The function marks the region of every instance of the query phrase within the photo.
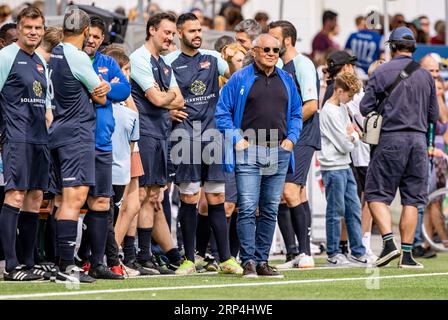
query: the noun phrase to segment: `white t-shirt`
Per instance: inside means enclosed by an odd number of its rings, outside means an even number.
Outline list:
[[[113,185],[127,185],[131,179],[130,175],[131,155],[130,144],[139,140],[139,117],[138,113],[129,108],[123,103],[113,103],[113,110],[115,121],[115,129],[112,137],[113,153],[112,176],[112,181]]]

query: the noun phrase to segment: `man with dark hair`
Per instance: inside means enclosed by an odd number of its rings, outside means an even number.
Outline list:
[[[242,10],[242,6],[246,3],[247,0],[230,0],[228,1],[223,3],[219,12],[219,15],[224,16],[225,16],[226,10],[230,8],[234,8],[240,10],[240,11]]]
[[[155,264],[151,250],[151,240],[154,223],[155,207],[163,188],[167,185],[168,171],[168,147],[171,125],[169,110],[182,109],[184,105],[184,100],[177,84],[172,70],[161,56],[161,53],[169,48],[173,41],[176,30],[175,17],[167,13],[158,13],[148,19],[146,30],[146,42],[130,55],[132,95],[139,112],[140,132],[139,148],[145,176],[140,177],[140,197],[144,199],[138,218],[137,231],[139,250],[136,261],[124,261],[125,265],[134,269],[142,266],[154,274],[165,272]],[[172,267],[176,268],[182,263],[181,257],[176,247],[165,253]],[[124,250],[134,250],[134,239],[126,236],[124,240]]]
[[[338,14],[330,10],[326,10],[323,14],[322,19],[323,26],[321,31],[315,36],[312,42],[312,52],[311,57],[316,61],[319,57],[315,55],[324,54],[329,48],[338,48],[339,46],[331,39],[330,35],[334,32],[338,25],[337,18]]]
[[[179,185],[181,196],[181,203],[179,214],[185,250],[186,260],[176,271],[177,274],[188,274],[196,272],[195,263],[195,243],[197,219],[197,204],[199,200],[200,188],[202,183],[208,205],[208,216],[203,215],[199,216],[201,220],[198,224],[205,226],[204,235],[211,228],[216,239],[220,263],[221,272],[235,274],[242,273],[242,269],[230,254],[227,226],[224,203],[225,177],[222,167],[213,160],[208,145],[212,138],[203,136],[208,129],[215,129],[214,113],[219,95],[219,74],[229,77],[230,73],[228,65],[218,52],[198,49],[202,46],[202,28],[197,18],[191,12],[180,16],[177,21],[177,27],[181,45],[181,49],[166,56],[166,61],[173,69],[175,76],[186,102],[186,112],[189,116],[175,126],[176,136],[185,139],[188,143],[187,150],[182,149],[179,158],[174,182]],[[205,237],[197,245],[198,252],[205,255],[205,249],[209,240]],[[199,162],[191,161],[193,155],[200,152],[202,156]],[[177,145],[173,145],[171,153],[175,155],[175,149],[179,149],[183,141]],[[219,141],[214,140],[213,143],[217,144],[217,148],[223,148]],[[221,139],[220,135],[213,138]]]
[[[76,8],[69,8],[63,19],[63,42],[54,48],[49,64],[52,87],[54,110],[54,120],[49,131],[51,155],[55,173],[55,186],[62,195],[62,201],[55,200],[54,212],[56,219],[58,250],[60,256],[58,278],[62,280],[91,283],[96,280],[83,272],[83,270],[75,266],[74,255],[77,233],[77,228],[80,211],[86,200],[89,188],[95,185],[95,109],[91,100],[96,104],[105,105],[110,88],[110,84],[97,75],[87,54],[81,50],[89,35],[90,19],[87,13]],[[95,214],[95,220],[106,221],[98,223],[97,234],[90,238],[92,255],[103,256],[107,229],[107,215],[101,215]],[[73,273],[77,275],[79,279],[74,278]]]
[[[3,25],[0,29],[0,48],[7,46],[14,42],[18,41],[18,35],[17,24],[15,23],[8,23]]]
[[[118,256],[118,249],[113,232],[113,213],[110,209],[110,200],[113,194],[112,187],[112,136],[115,126],[115,122],[113,114],[112,101],[119,102],[126,100],[131,93],[131,87],[116,61],[112,58],[98,51],[104,40],[106,29],[105,22],[99,17],[93,15],[90,19],[89,36],[84,50],[92,61],[95,72],[103,79],[109,83],[110,89],[107,93],[107,100],[105,105],[96,105],[95,150],[95,186],[90,188],[87,200],[88,211],[83,221],[83,231],[82,244],[78,252],[78,262],[90,260],[90,266],[86,266],[89,270],[89,274],[97,279],[124,279]],[[105,248],[93,249],[90,256],[90,238],[95,237],[106,237],[106,233],[109,250],[108,255],[108,265],[111,269],[106,268],[103,263]],[[106,228],[107,232],[103,233]]]
[[[27,281],[39,279],[46,274],[35,268],[34,250],[37,236],[39,217],[39,210],[43,197],[43,190],[48,189],[49,171],[49,161],[48,138],[46,123],[46,110],[51,113],[51,102],[47,68],[44,58],[35,52],[44,34],[45,18],[39,10],[34,8],[26,8],[19,13],[17,20],[18,40],[0,51],[0,99],[2,123],[1,127],[3,170],[6,194],[0,215],[0,235],[6,262],[3,278],[7,281]],[[16,253],[16,240],[17,228],[19,232],[18,238],[22,251],[22,256],[18,259]]]
[[[236,26],[234,30],[236,34],[235,35],[235,40],[239,43],[248,51],[252,48],[252,41],[262,33],[262,28],[258,22],[253,19],[247,19],[242,21]]]
[[[282,43],[280,57],[284,64],[283,69],[292,75],[296,86],[302,100],[303,126],[300,138],[294,148],[295,164],[294,174],[287,174],[283,195],[286,205],[282,204],[279,207],[278,222],[290,257],[294,253],[295,245],[294,232],[299,242],[299,254],[296,259],[292,259],[280,267],[287,268],[295,267],[304,268],[314,268],[314,261],[311,255],[310,241],[311,227],[311,213],[306,194],[306,185],[308,173],[314,153],[321,148],[318,109],[318,90],[319,84],[316,70],[312,61],[304,55],[299,53],[295,47],[297,36],[296,28],[288,21],[280,20],[269,24],[269,33]],[[292,226],[293,233],[290,232]]]
[[[405,27],[394,29],[390,36],[389,41],[393,59],[389,62],[381,65],[376,69],[368,83],[360,107],[361,114],[366,116],[373,111],[378,111],[379,107],[383,104],[381,133],[379,143],[373,150],[366,177],[365,196],[375,222],[379,229],[383,239],[383,249],[375,264],[379,267],[385,266],[394,259],[401,257],[398,266],[402,268],[424,268],[421,264],[413,259],[412,252],[412,246],[417,220],[417,207],[426,205],[428,201],[428,175],[427,134],[430,123],[436,124],[439,114],[434,81],[429,72],[420,67],[412,59],[412,54],[415,50],[416,46],[414,35],[411,30]],[[394,198],[398,187],[400,188],[401,202],[403,206],[400,223],[401,245],[401,255],[395,244],[390,213],[388,207]],[[402,79],[391,93],[379,104],[378,99],[390,85],[399,79],[399,75]],[[409,66],[413,67],[414,72],[403,79]]]
[[[364,71],[367,76],[368,73],[368,69],[371,63],[379,59],[381,52],[381,35],[375,30],[363,28],[355,32],[350,35],[346,43],[345,48],[351,51],[357,58],[356,65]]]

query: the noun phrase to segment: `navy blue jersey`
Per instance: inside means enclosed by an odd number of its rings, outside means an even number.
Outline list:
[[[142,46],[130,55],[131,71],[131,75],[132,95],[139,112],[140,132],[140,136],[150,136],[159,139],[168,139],[171,129],[171,121],[168,109],[156,106],[151,103],[145,95],[146,90],[150,89],[157,84],[162,92],[177,86],[172,70],[164,61],[161,56],[158,60],[152,56],[146,47]]]
[[[186,111],[189,117],[175,126],[175,129],[186,129],[191,139],[199,140],[204,131],[208,129],[215,129],[216,127],[214,118],[216,106],[219,96],[219,83],[218,79],[219,75],[224,75],[228,67],[227,63],[223,60],[218,52],[206,50],[200,50],[196,55],[192,56],[185,55],[178,50],[166,56],[165,60],[173,69],[175,77],[185,101]],[[193,132],[193,125],[195,129]]]
[[[35,53],[31,55],[23,51],[15,42],[0,51],[0,91],[1,121],[0,125],[2,138],[2,142],[15,142],[39,144],[48,144],[48,136],[45,119],[46,108],[51,107],[51,103],[49,95],[47,91],[47,72],[44,59]]]
[[[316,70],[311,60],[302,54],[298,54],[295,58],[283,66],[283,70],[287,71],[293,78],[303,103],[304,101],[314,100],[318,101],[319,82]],[[303,123],[302,131],[299,138],[298,145],[312,146],[318,150],[321,148],[321,142],[319,122],[319,114],[317,110],[308,120]]]
[[[381,35],[374,31],[370,30],[361,30],[357,32],[352,34],[351,34],[346,44],[345,48],[351,50],[353,54],[358,58],[356,65],[364,70],[367,75],[368,69],[371,63],[379,59],[381,51]]]
[[[49,65],[53,99],[54,111],[54,120],[49,130],[50,140],[50,147],[55,148],[59,146],[80,142],[95,142],[95,109],[89,94],[100,84],[100,79],[93,69],[91,61],[87,54],[69,43],[61,43],[53,49]]]

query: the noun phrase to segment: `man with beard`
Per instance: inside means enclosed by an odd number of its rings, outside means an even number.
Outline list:
[[[195,263],[195,243],[197,220],[197,205],[199,198],[201,183],[203,186],[208,205],[208,220],[217,242],[220,264],[220,270],[225,273],[242,274],[242,269],[230,254],[224,203],[225,176],[220,164],[214,162],[207,158],[207,141],[202,141],[206,129],[216,129],[214,116],[219,94],[219,75],[229,76],[228,64],[223,60],[218,52],[199,49],[202,43],[202,29],[199,21],[194,14],[188,13],[180,15],[177,21],[177,27],[182,49],[167,55],[166,60],[171,66],[185,100],[187,116],[175,126],[176,134],[181,133],[185,141],[180,141],[179,146],[188,142],[187,150],[182,149],[177,164],[175,183],[179,185],[181,196],[181,203],[179,214],[186,258],[181,266],[176,270],[176,274],[188,274],[196,272]],[[176,155],[177,145],[173,145],[172,155]],[[200,161],[194,161],[199,152],[202,156]],[[214,141],[218,148],[222,148],[222,143]]]
[[[85,269],[93,277],[97,279],[124,279],[118,256],[118,249],[113,232],[113,215],[110,211],[110,199],[113,193],[112,188],[112,136],[115,126],[112,104],[112,101],[119,102],[126,100],[131,93],[131,86],[113,58],[102,54],[98,51],[104,40],[106,28],[105,22],[99,17],[94,16],[90,18],[90,27],[88,40],[84,50],[92,60],[94,71],[108,83],[110,87],[104,89],[107,94],[107,100],[105,105],[96,105],[95,152],[95,186],[90,189],[87,201],[88,211],[83,221],[84,227],[81,247],[78,251],[78,262],[90,260]],[[103,264],[106,242],[108,250],[108,263],[111,271]],[[95,237],[103,237],[92,243],[98,243],[99,247],[93,247],[89,240]]]
[[[135,269],[142,266],[154,274],[165,272],[155,264],[151,251],[151,244],[152,230],[154,223],[155,206],[162,188],[167,184],[168,139],[170,134],[171,122],[169,110],[180,109],[184,107],[184,100],[171,69],[160,55],[169,48],[173,41],[176,30],[175,17],[167,13],[159,13],[149,19],[146,28],[146,43],[130,55],[132,95],[139,112],[140,134],[139,147],[145,176],[140,177],[140,197],[144,199],[138,218],[137,231],[139,250],[136,261],[131,261],[127,266]],[[165,253],[169,260],[171,265],[181,265],[181,257],[177,249],[173,249]],[[133,243],[129,243],[125,240],[124,247],[133,248]]]
[[[56,213],[56,223],[58,250],[60,259],[58,264],[60,271],[57,276],[61,280],[90,283],[96,280],[83,272],[83,270],[75,266],[74,256],[77,234],[77,228],[80,211],[87,198],[89,188],[95,185],[95,109],[91,99],[95,103],[101,105],[106,104],[107,99],[106,95],[110,89],[110,85],[95,73],[91,61],[86,53],[82,51],[89,34],[90,19],[87,13],[73,7],[67,11],[63,21],[64,41],[53,49],[49,64],[52,87],[54,110],[54,120],[49,131],[51,155],[55,174],[55,189],[62,189],[62,202]],[[99,248],[104,246],[107,229],[107,214],[105,228],[99,228],[96,232],[101,233],[90,239],[92,248]],[[79,280],[74,278],[72,272],[79,276]]]
[[[294,147],[295,165],[294,174],[287,174],[283,195],[286,205],[281,204],[279,208],[278,221],[288,252],[290,247],[295,247],[294,232],[297,237],[299,244],[299,256],[277,267],[284,268],[298,267],[303,268],[313,268],[314,264],[310,249],[311,213],[306,194],[306,180],[315,150],[320,150],[321,145],[318,108],[318,83],[316,70],[311,60],[302,54],[298,53],[295,47],[297,36],[296,28],[289,22],[283,20],[270,23],[268,32],[283,44],[279,55],[284,64],[283,69],[292,75],[303,104],[303,129],[298,142]]]
[[[18,40],[0,51],[0,99],[2,123],[1,130],[2,155],[4,171],[5,189],[6,193],[0,216],[0,235],[6,262],[5,269],[3,275],[5,281],[27,281],[40,279],[42,275],[34,266],[34,249],[37,235],[39,218],[39,210],[43,197],[43,191],[48,187],[49,173],[49,162],[48,135],[46,125],[46,111],[51,105],[48,87],[46,64],[44,58],[35,52],[44,34],[44,28],[45,18],[39,10],[34,8],[25,8],[18,16]],[[18,259],[16,253],[16,237],[17,229],[19,229],[19,239],[22,249],[22,259]]]

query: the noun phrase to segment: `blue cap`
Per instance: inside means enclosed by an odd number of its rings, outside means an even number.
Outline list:
[[[395,29],[394,29],[390,35],[389,40],[389,42],[399,42],[412,43],[416,43],[416,41],[413,33],[410,28],[404,27],[399,27]]]

